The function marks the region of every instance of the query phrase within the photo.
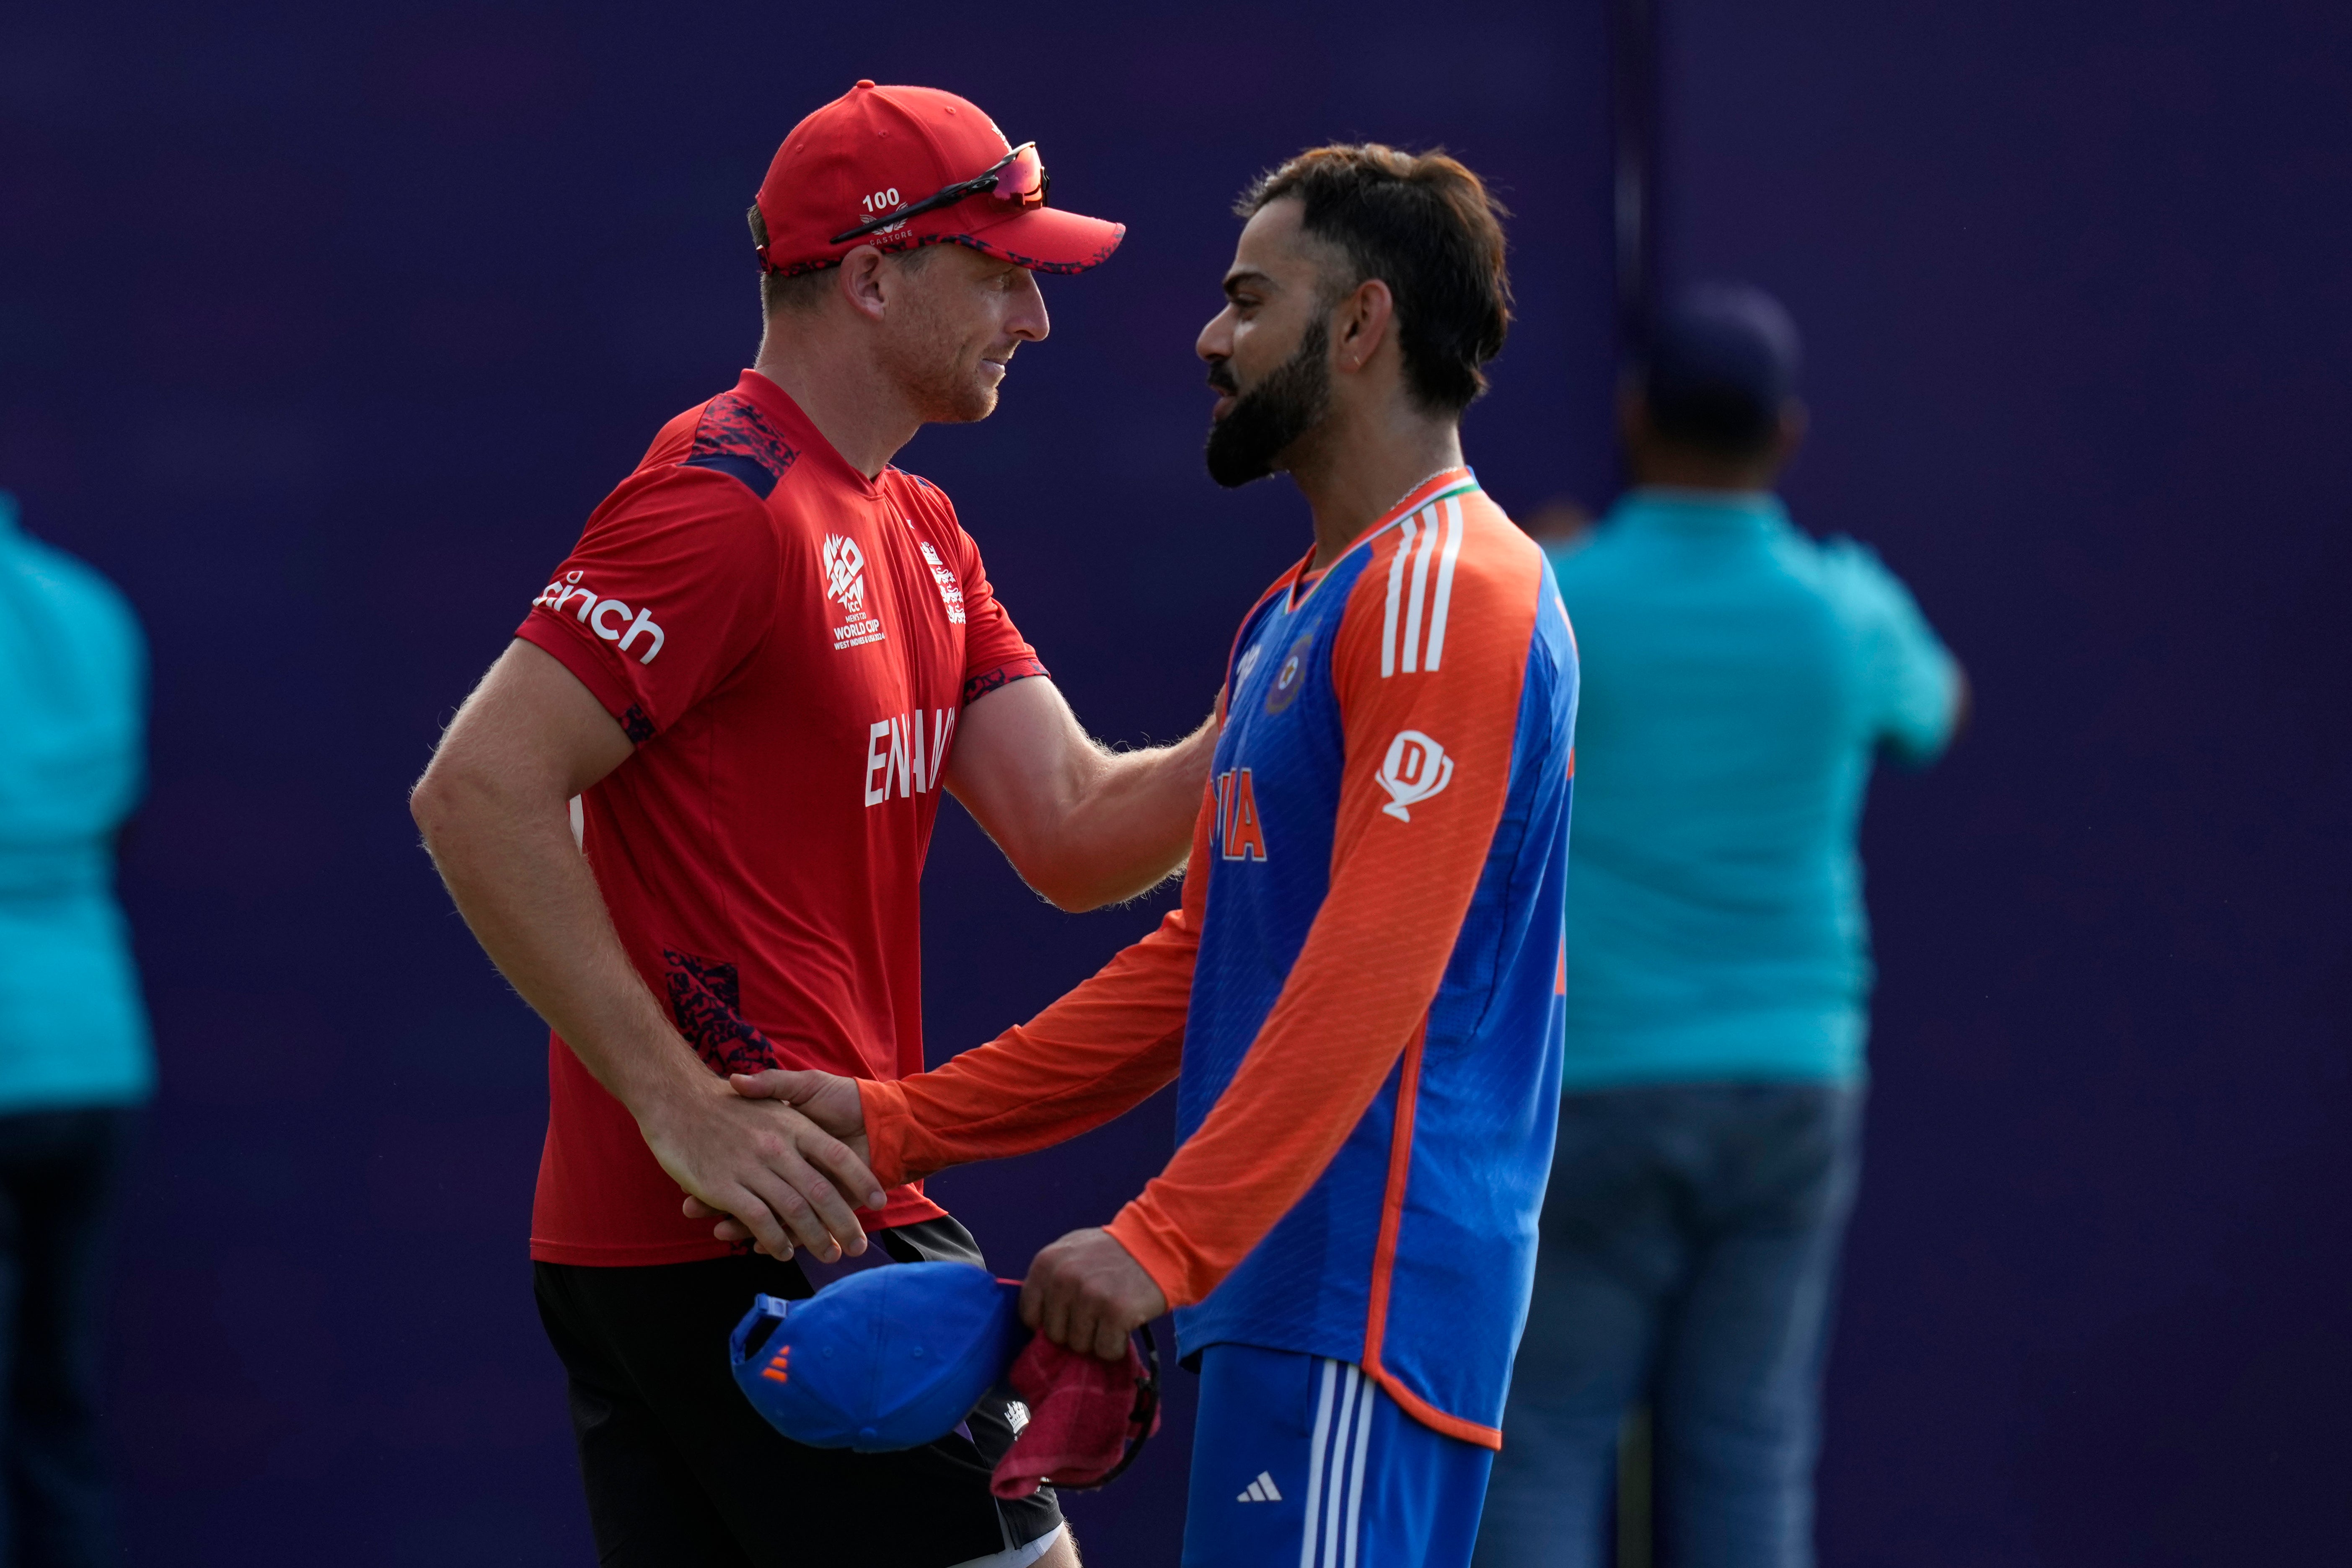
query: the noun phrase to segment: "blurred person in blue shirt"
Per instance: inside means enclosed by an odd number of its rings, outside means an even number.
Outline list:
[[[79,1567],[111,1559],[109,1491],[97,1419],[100,1237],[136,1114],[153,1083],[149,1032],[125,921],[112,892],[117,837],[142,793],[146,668],[143,637],[128,603],[90,567],[22,533],[14,499],[0,491],[0,1549],[13,1568]]]
[[[1967,709],[1966,679],[1903,585],[1866,547],[1843,539],[1820,544],[1795,528],[1771,487],[1802,435],[1795,329],[1777,303],[1748,289],[1694,289],[1664,311],[1621,413],[1634,489],[1587,536],[1548,543],[1585,672],[1563,974],[1567,1017],[1563,1105],[1530,1307],[1475,1560],[1481,1568],[1574,1568],[1615,1561],[1607,1535],[1622,1426],[1634,1407],[1653,1411],[1657,1560],[1678,1568],[1796,1568],[1812,1563],[1812,1491],[1821,1379],[1843,1235],[1858,1179],[1871,963],[1856,834],[1874,759],[1927,763],[1951,741]]]

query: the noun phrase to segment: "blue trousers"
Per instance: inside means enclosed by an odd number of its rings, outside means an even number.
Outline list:
[[[89,1568],[121,1560],[111,1534],[110,1495],[98,1417],[100,1245],[113,1194],[139,1113],[129,1109],[102,1107],[0,1115],[0,1563],[9,1568]]]
[[[1654,1539],[1661,1568],[1811,1568],[1820,1389],[1843,1236],[1859,1175],[1860,1086],[1814,1082],[1654,1086],[1565,1096],[1546,1204],[1530,1315],[1517,1359],[1475,1563],[1477,1568],[1600,1568],[1615,1561],[1610,1534],[1617,1440],[1628,1407],[1647,1400],[1654,1415]]]
[[[1239,1343],[1217,1343],[1203,1351],[1182,1559],[1184,1568],[1467,1568],[1493,1452],[1418,1424],[1355,1365],[1319,1357]]]

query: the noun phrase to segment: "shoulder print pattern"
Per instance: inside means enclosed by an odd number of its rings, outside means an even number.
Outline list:
[[[697,427],[692,448],[680,466],[711,468],[739,479],[764,501],[799,454],[750,399],[732,391],[710,400]]]

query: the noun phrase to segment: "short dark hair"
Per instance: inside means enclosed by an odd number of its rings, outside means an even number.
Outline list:
[[[804,312],[815,309],[835,281],[834,271],[838,263],[829,262],[790,273],[770,269],[761,262],[761,294],[763,319],[781,310]],[[756,250],[762,249],[769,244],[769,231],[762,214],[755,202],[745,214]],[[908,271],[928,264],[930,247],[927,244],[891,252]]]
[[[1655,434],[1675,445],[1726,459],[1742,460],[1759,457],[1773,447],[1784,407],[1795,394],[1801,353],[1798,331],[1787,310],[1772,297],[1750,286],[1707,283],[1683,290],[1669,300],[1654,323],[1639,372],[1643,400]]]
[[[1503,346],[1512,314],[1502,219],[1510,215],[1474,172],[1440,150],[1414,155],[1380,143],[1327,145],[1303,152],[1257,180],[1235,205],[1245,219],[1276,201],[1295,197],[1303,203],[1303,228],[1341,250],[1354,273],[1340,292],[1375,278],[1386,283],[1395,298],[1399,338],[1408,387],[1415,401],[1433,412],[1458,415],[1487,389],[1482,368]]]

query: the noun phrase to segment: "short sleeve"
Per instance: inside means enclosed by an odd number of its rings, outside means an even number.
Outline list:
[[[1848,608],[1857,620],[1857,647],[1871,726],[1877,737],[1902,759],[1919,762],[1933,760],[1948,743],[1956,717],[1958,665],[1928,624],[1909,591],[1867,546],[1840,539],[1829,546]]]
[[[1033,648],[1021,635],[993,589],[975,542],[958,527],[953,537],[964,563],[960,572],[965,616],[965,664],[961,700],[968,704],[982,695],[1018,679],[1049,673]]]
[[[593,515],[574,549],[534,602],[516,635],[557,658],[593,692],[639,745],[676,723],[743,664],[770,629],[780,570],[776,532],[762,502],[735,478],[705,468],[677,468],[642,472],[623,485]]]

